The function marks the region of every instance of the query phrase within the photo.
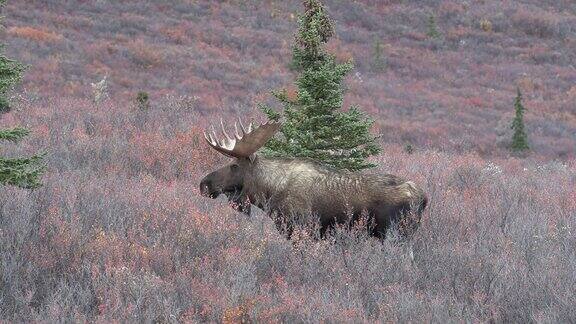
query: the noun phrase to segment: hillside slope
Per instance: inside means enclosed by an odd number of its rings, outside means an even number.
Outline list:
[[[256,207],[251,218],[233,211],[224,197],[212,201],[200,196],[198,185],[204,175],[230,160],[205,145],[201,132],[220,117],[230,121],[238,114],[261,117],[254,104],[270,100],[269,90],[290,85],[294,77],[287,67],[299,1],[93,0],[12,0],[4,13],[9,54],[30,64],[23,86],[14,93],[14,110],[0,117],[0,127],[22,125],[34,131],[19,144],[1,143],[1,156],[23,156],[45,150],[47,167],[42,188],[32,191],[0,186],[0,322],[337,322],[402,322],[576,323],[576,162],[574,158],[576,123],[575,17],[576,5],[573,0],[485,1],[326,0],[339,29],[330,49],[342,60],[354,58],[357,66],[346,83],[349,88],[346,105],[357,104],[376,117],[375,131],[382,133],[383,153],[374,159],[382,172],[402,176],[424,187],[430,202],[412,241],[400,243],[393,230],[384,243],[367,237],[363,227],[337,229],[325,240],[316,240],[310,227],[299,227],[290,242],[279,234],[273,221]],[[517,85],[524,91],[528,126],[535,153],[528,158],[512,157],[500,147],[495,128],[508,129]],[[90,83],[109,75],[111,98],[98,105],[93,104]],[[386,67],[381,73],[371,70],[374,39],[381,39]],[[434,13],[442,39],[433,41],[426,37],[429,14]],[[133,101],[138,91],[148,91],[153,99],[149,109],[138,109]],[[406,142],[414,144],[415,152],[405,152]]]
[[[447,150],[472,151],[488,154],[496,153],[497,134],[506,130],[511,115],[515,88],[519,86],[525,92],[528,124],[534,148],[539,155],[553,158],[573,156],[576,144],[576,5],[571,1],[476,1],[472,3],[457,1],[332,1],[325,1],[337,24],[337,38],[331,44],[332,51],[342,60],[354,59],[357,69],[348,81],[347,104],[356,104],[377,117],[376,128],[387,142],[405,143]],[[131,99],[139,91],[148,91],[156,99],[166,94],[191,95],[199,98],[197,107],[208,114],[252,112],[256,103],[270,99],[269,90],[290,86],[293,76],[287,68],[299,1],[12,1],[7,8],[6,33],[9,53],[31,65],[24,87],[39,97],[59,96],[90,97],[90,84],[109,74],[114,98]],[[386,68],[381,74],[370,71],[375,39],[382,41]],[[426,35],[429,15],[435,15],[441,40],[432,40]],[[483,19],[491,24],[491,31],[486,31],[480,26]]]

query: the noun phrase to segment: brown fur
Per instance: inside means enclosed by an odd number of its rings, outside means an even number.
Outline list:
[[[427,201],[424,192],[413,183],[396,176],[388,174],[380,174],[375,171],[353,172],[339,171],[305,159],[277,159],[257,157],[252,161],[245,159],[238,159],[233,163],[206,176],[201,183],[201,193],[214,198],[219,194],[225,193],[239,206],[239,210],[249,213],[249,207],[246,202],[267,210],[278,225],[284,223],[287,236],[291,234],[292,223],[310,215],[316,216],[322,234],[336,223],[345,223],[358,218],[362,212],[366,212],[374,222],[373,234],[382,238],[392,223],[398,223],[402,234],[409,235],[416,229]]]

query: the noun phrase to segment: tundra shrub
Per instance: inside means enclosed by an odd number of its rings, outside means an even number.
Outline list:
[[[480,22],[480,27],[483,31],[488,32],[492,32],[493,30],[493,26],[491,21],[487,19],[482,19]]]
[[[137,96],[136,97],[136,102],[139,109],[145,111],[149,110],[150,108],[149,94],[146,92],[138,92]]]

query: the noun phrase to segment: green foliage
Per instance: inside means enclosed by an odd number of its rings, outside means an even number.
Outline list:
[[[404,150],[407,154],[411,154],[414,153],[415,149],[413,145],[410,143],[406,143],[404,146]]]
[[[9,91],[13,89],[13,87],[21,81],[23,70],[24,72],[24,66],[20,63],[14,60],[7,58],[4,53],[4,45],[0,43],[0,113],[4,113],[10,111],[10,106],[7,97]],[[0,0],[0,10],[2,9],[6,1],[4,0]]]
[[[529,150],[529,146],[528,139],[523,119],[525,109],[522,103],[522,95],[520,89],[517,89],[517,95],[515,101],[515,117],[512,123],[511,127],[514,131],[510,148],[516,152],[523,152]]]
[[[27,158],[17,158],[11,159],[0,157],[0,183],[3,185],[11,185],[20,187],[26,189],[33,189],[41,186],[40,178],[43,173],[45,168],[42,161],[43,161],[44,155],[37,155]]]
[[[5,140],[9,141],[16,142],[20,140],[26,136],[29,135],[30,131],[26,129],[18,127],[15,128],[0,130],[0,140]]]
[[[44,170],[43,158],[43,154],[39,154],[28,158],[8,158],[0,157],[0,184],[5,185],[13,185],[28,189],[35,188],[41,185],[39,180]],[[16,142],[20,140],[29,134],[29,131],[23,128],[16,128],[0,130],[0,140],[6,140]]]
[[[35,155],[28,158],[10,158],[0,157],[0,184],[5,185],[12,185],[29,189],[40,186],[40,177],[44,170],[43,159],[43,155]],[[22,73],[24,69],[23,65],[13,60],[6,58],[0,46],[0,112],[8,112],[10,108],[7,98],[7,94],[21,79]],[[18,127],[9,129],[0,129],[0,140],[4,140],[16,142],[28,135],[29,131],[23,128]],[[0,6],[4,5],[6,1],[0,0]]]
[[[429,17],[428,22],[428,28],[427,35],[428,37],[433,39],[437,39],[441,37],[441,34],[438,29],[435,16],[432,13]]]
[[[139,109],[145,111],[150,109],[150,107],[149,94],[146,92],[141,92],[143,91],[139,92],[138,93],[136,97],[136,102]]]
[[[299,72],[296,83],[297,91],[296,95],[291,95],[285,90],[272,92],[276,99],[280,101],[284,111],[279,113],[266,106],[260,106],[264,113],[272,120],[284,119],[283,126],[278,135],[267,143],[263,151],[263,155],[279,157],[302,157],[311,158],[339,169],[358,170],[375,166],[365,160],[369,157],[379,153],[380,149],[370,131],[373,121],[355,106],[346,111],[341,111],[343,103],[343,79],[353,68],[352,62],[341,64],[337,63],[335,57],[325,51],[324,46],[334,34],[334,27],[323,6],[318,0],[304,0],[305,13],[299,16],[299,27],[293,51],[292,67]]]
[[[383,45],[380,39],[376,39],[374,40],[373,49],[373,55],[371,65],[373,71],[376,72],[381,72],[385,70],[386,66],[386,62],[383,51]]]
[[[18,62],[13,60],[9,59],[4,55],[2,46],[0,46],[0,113],[8,112],[10,110],[10,106],[7,99],[8,92],[21,80],[22,74],[24,70],[24,66]]]
[[[296,37],[296,43],[293,49],[293,60],[292,64],[298,71],[302,71],[317,67],[330,59],[329,55],[324,51],[323,47],[334,34],[334,28],[332,22],[326,13],[324,8],[319,0],[303,0],[305,10],[304,15],[299,15],[298,19],[299,27]]]
[[[7,101],[5,97],[0,96],[0,114],[2,113],[6,113],[10,111],[10,106],[8,100]]]

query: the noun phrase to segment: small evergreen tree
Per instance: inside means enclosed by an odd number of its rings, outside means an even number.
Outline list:
[[[522,95],[520,89],[518,88],[516,97],[515,102],[515,117],[512,123],[511,127],[514,131],[511,145],[511,149],[516,152],[523,152],[529,150],[528,140],[523,119],[525,109],[522,103]]]
[[[8,93],[21,79],[21,76],[24,69],[23,65],[17,62],[6,57],[4,53],[4,45],[0,43],[0,113],[5,113],[10,111],[10,107],[9,103],[7,99]],[[5,4],[5,0],[0,0],[0,12]]]
[[[437,39],[441,37],[441,35],[438,29],[435,17],[432,13],[429,17],[428,22],[428,27],[427,36],[433,39]]]
[[[10,158],[0,157],[0,184],[5,185],[13,185],[25,188],[34,188],[40,185],[39,179],[44,169],[41,155],[37,155],[27,158]],[[6,58],[3,52],[3,48],[0,47],[0,111],[5,112],[9,111],[9,104],[7,98],[8,91],[10,90],[20,81],[23,70],[23,65],[13,60]],[[16,142],[29,134],[28,130],[19,127],[8,129],[0,129],[0,140]],[[5,0],[0,0],[0,10],[5,3]]]
[[[374,40],[373,49],[372,68],[375,72],[379,72],[383,71],[386,67],[386,61],[384,57],[383,49],[383,45],[381,41],[378,38]]]
[[[413,145],[410,143],[406,143],[404,146],[404,150],[407,154],[411,154],[414,153],[415,149]]]
[[[283,112],[279,113],[267,106],[261,107],[270,119],[277,120],[284,116],[283,126],[278,135],[267,143],[263,151],[263,155],[281,157],[308,157],[339,169],[358,170],[375,166],[365,159],[379,153],[380,149],[370,131],[373,121],[361,112],[355,105],[345,112],[341,110],[343,102],[343,79],[353,68],[352,62],[338,64],[334,56],[325,51],[324,46],[335,32],[332,23],[319,0],[304,0],[304,14],[299,16],[299,27],[293,48],[292,66],[299,74],[296,81],[297,93],[295,97],[289,96],[286,90],[273,92],[274,96],[279,100],[283,108]]]
[[[146,111],[150,109],[150,105],[149,94],[146,92],[141,91],[140,93],[139,91],[136,97],[136,101],[137,105],[140,110]]]

